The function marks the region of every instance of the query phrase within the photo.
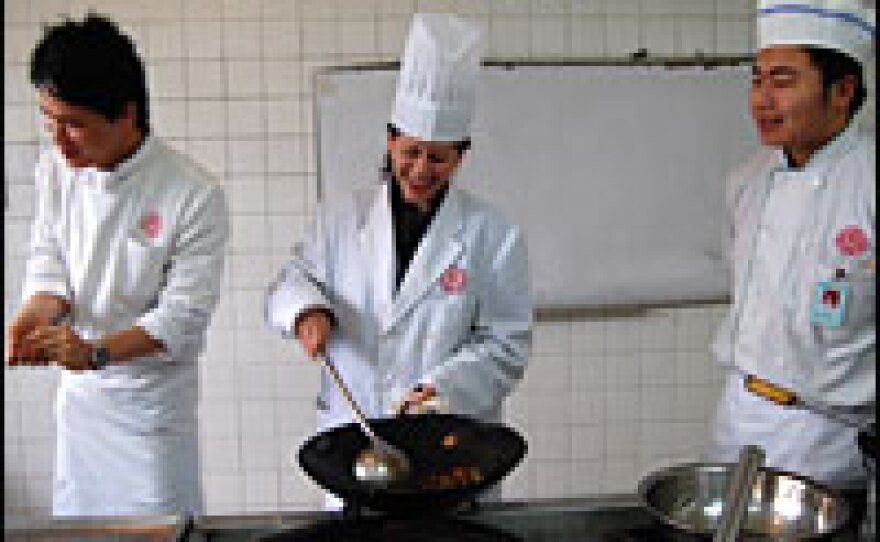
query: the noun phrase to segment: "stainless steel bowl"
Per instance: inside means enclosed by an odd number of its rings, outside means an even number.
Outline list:
[[[744,540],[760,540],[791,541],[826,539],[847,526],[852,511],[846,500],[836,492],[805,477],[768,468],[762,468],[752,488],[747,512],[742,524],[742,534]],[[693,463],[674,466],[653,473],[641,481],[638,492],[643,505],[653,515],[671,527],[696,535],[711,536],[715,531],[722,513],[728,482],[735,468],[735,464],[720,464]]]

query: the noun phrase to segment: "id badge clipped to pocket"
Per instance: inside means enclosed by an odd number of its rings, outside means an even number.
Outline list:
[[[843,324],[846,310],[846,306],[850,293],[850,284],[842,280],[820,281],[815,286],[813,301],[811,305],[810,320],[812,324],[830,328],[837,328]]]

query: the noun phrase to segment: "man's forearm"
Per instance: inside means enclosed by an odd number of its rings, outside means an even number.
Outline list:
[[[155,339],[138,326],[133,326],[131,328],[106,335],[97,341],[102,346],[106,349],[110,363],[123,363],[131,359],[151,355],[165,351],[164,345],[159,341]]]

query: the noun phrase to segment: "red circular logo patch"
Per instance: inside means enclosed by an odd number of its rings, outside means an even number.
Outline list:
[[[440,285],[447,294],[457,294],[461,292],[465,289],[467,280],[465,271],[455,266],[453,266],[446,270],[440,277]]]
[[[160,234],[161,228],[161,218],[157,213],[153,212],[145,216],[142,221],[142,229],[145,235],[149,238],[155,238]]]
[[[866,251],[868,247],[868,240],[864,231],[857,226],[847,226],[840,230],[835,237],[835,244],[837,248],[843,255],[852,257],[860,255]]]

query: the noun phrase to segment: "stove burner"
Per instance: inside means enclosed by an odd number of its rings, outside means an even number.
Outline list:
[[[465,520],[449,518],[417,518],[409,519],[376,517],[366,519],[362,518],[350,520],[333,520],[317,523],[305,528],[274,533],[257,539],[263,542],[451,542],[521,542],[521,538],[499,530]]]

